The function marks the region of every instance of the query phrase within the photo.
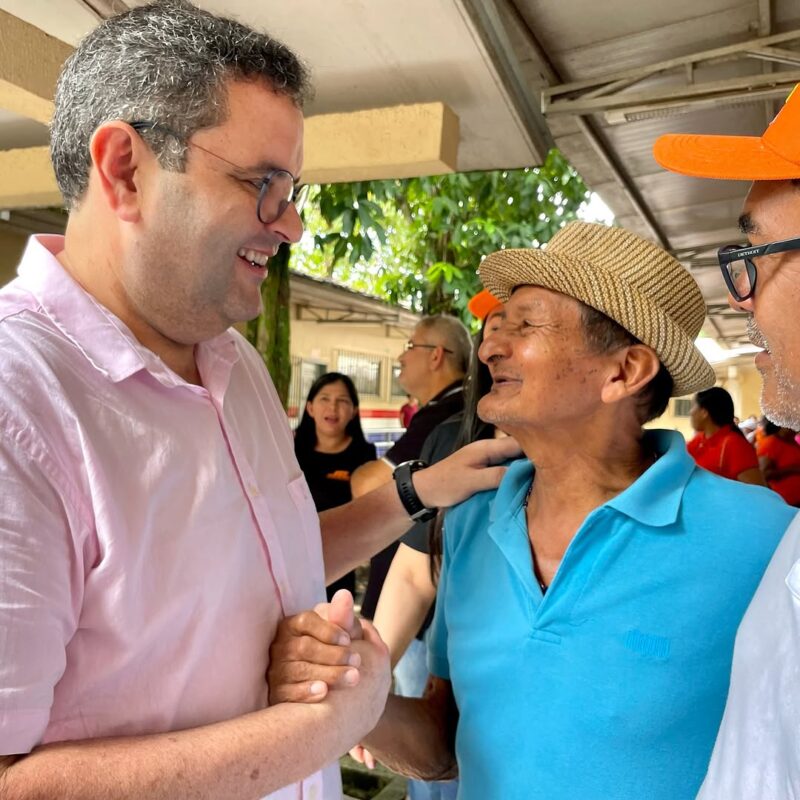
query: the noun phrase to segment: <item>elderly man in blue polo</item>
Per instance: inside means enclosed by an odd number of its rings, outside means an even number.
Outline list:
[[[679,433],[642,427],[663,413],[670,396],[688,395],[714,384],[714,372],[693,344],[706,314],[701,292],[691,275],[667,252],[621,228],[577,222],[565,226],[544,249],[503,250],[486,257],[479,271],[485,287],[505,304],[505,321],[484,340],[478,353],[493,374],[493,390],[479,402],[479,415],[517,438],[526,457],[511,464],[498,490],[479,494],[451,510],[445,518],[444,557],[430,642],[430,681],[423,699],[391,697],[380,723],[363,744],[392,769],[427,780],[460,774],[459,800],[691,800],[703,780],[725,704],[736,628],[793,511],[767,489],[725,480],[695,466]]]

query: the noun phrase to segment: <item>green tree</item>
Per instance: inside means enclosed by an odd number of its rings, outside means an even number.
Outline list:
[[[289,300],[290,302],[289,279],[290,247],[284,243],[279,249],[277,254],[269,260],[268,274],[261,287],[263,309],[260,316],[246,324],[246,337],[262,356],[275,386],[283,407],[287,405],[291,374]]]
[[[566,222],[573,218],[589,194],[584,182],[558,151],[552,150],[541,167],[512,170],[452,174],[404,180],[363,182],[322,186],[317,196],[316,209],[307,222],[314,235],[314,248],[294,253],[293,268],[321,275],[423,313],[453,312],[467,319],[466,303],[481,288],[476,271],[482,256],[505,247],[528,247],[543,244]]]

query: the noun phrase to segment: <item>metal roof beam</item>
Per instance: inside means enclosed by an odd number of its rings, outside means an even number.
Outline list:
[[[539,163],[543,162],[549,150],[555,147],[555,142],[537,102],[538,98],[530,90],[519,60],[512,45],[495,0],[460,0],[481,38],[490,58],[513,102],[516,110],[520,117],[531,145],[539,157]]]
[[[746,55],[748,50],[782,44],[800,39],[800,30],[796,29],[771,36],[758,38],[728,46],[717,48],[667,60],[643,67],[634,67],[603,76],[547,87],[542,90],[542,109],[545,113],[555,97],[601,86],[608,83],[630,79],[639,80],[654,74],[703,62],[726,60]]]
[[[645,203],[638,189],[624,167],[616,157],[601,133],[591,120],[578,117],[577,124],[581,132],[620,188],[633,209],[642,221],[655,241],[669,250],[669,241],[654,216]],[[551,61],[513,0],[501,0],[505,11],[514,19],[519,34],[525,41],[526,46],[533,55],[542,78],[553,84],[559,83],[562,79],[558,71]]]
[[[800,82],[800,69],[767,74],[757,74],[692,84],[675,89],[619,94],[603,97],[581,98],[574,100],[561,100],[553,102],[547,109],[548,116],[559,114],[579,115],[634,108],[638,110],[676,108],[700,102],[715,102],[721,99],[730,99],[756,96],[763,97],[763,89],[772,94],[784,92]]]

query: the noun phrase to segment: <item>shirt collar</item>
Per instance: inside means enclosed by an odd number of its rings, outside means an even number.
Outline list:
[[[656,454],[657,460],[631,486],[609,501],[605,505],[645,525],[656,527],[665,527],[674,523],[678,517],[684,491],[696,465],[686,449],[682,435],[676,431],[660,430],[646,430],[643,441],[644,447]]]
[[[463,379],[458,379],[445,387],[425,404],[427,406],[435,405],[445,399],[463,392]]]
[[[684,491],[696,464],[686,450],[684,439],[679,432],[664,430],[646,430],[643,439],[644,448],[656,454],[657,460],[629,487],[591,513],[596,514],[600,509],[608,507],[649,527],[665,527],[674,523],[678,517]],[[533,466],[528,459],[520,459],[511,464],[500,485],[490,513],[490,523],[518,513],[523,503],[533,476]]]
[[[56,235],[36,235],[29,239],[18,269],[18,284],[33,295],[44,312],[67,338],[72,341],[94,367],[113,382],[120,382],[144,368],[165,386],[187,385],[185,381],[173,371],[153,352],[141,344],[126,325],[80,286],[66,271],[56,257],[64,249],[64,237]],[[222,359],[229,371],[238,356],[232,333],[227,332],[197,346],[198,366],[205,380],[203,365],[216,367]]]

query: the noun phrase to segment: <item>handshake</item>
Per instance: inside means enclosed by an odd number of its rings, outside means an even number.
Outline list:
[[[319,603],[314,609],[283,619],[270,648],[270,663],[267,676],[270,706],[282,703],[331,703],[339,724],[348,733],[346,737],[355,745],[375,727],[383,713],[391,683],[390,653],[370,621],[355,619],[352,595],[346,590],[339,590],[330,603]],[[353,757],[372,768],[374,761],[369,752],[358,746],[350,750]]]

